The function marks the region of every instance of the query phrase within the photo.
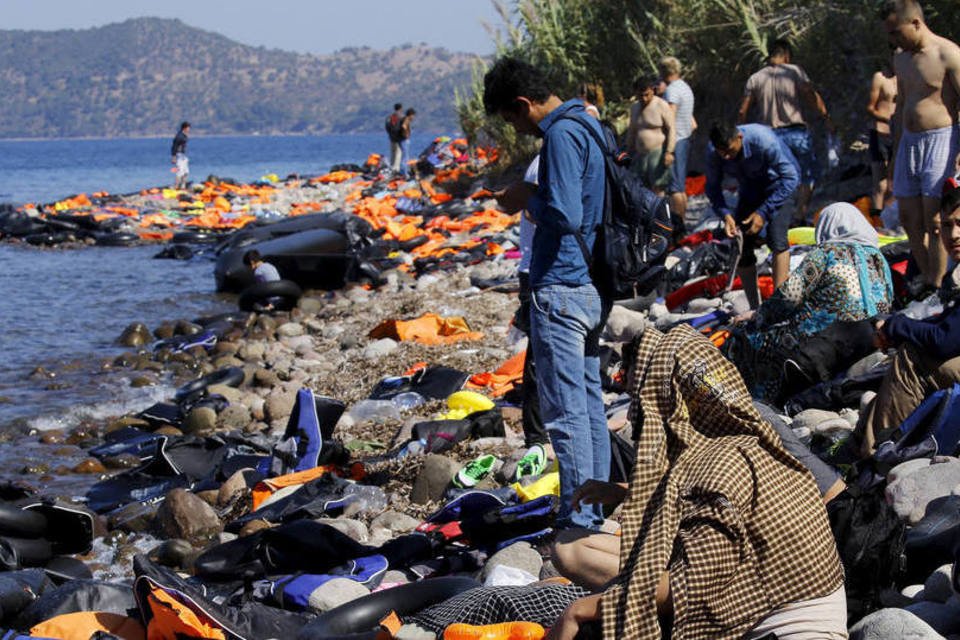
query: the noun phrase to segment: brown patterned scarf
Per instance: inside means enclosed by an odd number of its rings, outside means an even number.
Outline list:
[[[821,498],[811,474],[784,449],[773,428],[759,417],[738,371],[701,335],[684,324],[665,335],[651,328],[644,333],[639,346],[631,387],[633,400],[631,415],[637,434],[637,461],[622,514],[621,573],[603,596],[601,610],[605,638],[661,640],[654,595],[661,573],[669,570],[674,612],[672,637],[680,639],[738,639],[764,616],[784,604],[829,595],[843,583],[842,570]]]

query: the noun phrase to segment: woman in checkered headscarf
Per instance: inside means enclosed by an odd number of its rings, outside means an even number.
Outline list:
[[[701,335],[684,325],[665,334],[648,328],[640,340],[631,386],[633,401],[631,412],[637,444],[637,459],[621,518],[622,534],[619,574],[603,592],[574,602],[551,631],[551,638],[572,638],[580,625],[590,620],[601,620],[604,638],[660,640],[663,628],[672,638],[725,640],[761,638],[769,633],[796,640],[846,638],[846,612],[842,570],[821,497],[810,473],[784,449],[772,427],[761,419],[736,368]]]

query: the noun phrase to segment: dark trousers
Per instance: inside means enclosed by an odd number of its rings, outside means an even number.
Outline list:
[[[532,348],[528,347],[526,354],[524,366],[521,392],[522,408],[522,426],[525,440],[525,444],[528,448],[536,444],[547,445],[550,441],[542,419],[538,390],[534,352]],[[514,323],[517,328],[529,335],[530,309],[530,298],[529,275],[522,272],[519,277],[520,287],[519,295],[520,307],[517,312]]]

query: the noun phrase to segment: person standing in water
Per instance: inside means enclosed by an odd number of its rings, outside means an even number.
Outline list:
[[[175,136],[171,150],[171,160],[175,167],[175,180],[174,189],[180,189],[186,188],[188,182],[189,170],[189,161],[187,155],[187,146],[190,129],[190,123],[185,121],[181,123],[179,130]]]

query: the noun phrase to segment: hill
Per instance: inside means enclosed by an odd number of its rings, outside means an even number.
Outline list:
[[[168,135],[182,119],[190,120],[199,134],[310,133],[378,131],[395,100],[418,109],[418,127],[436,131],[457,129],[453,89],[469,84],[473,55],[408,44],[382,52],[367,48],[347,48],[325,57],[243,45],[218,34],[190,27],[178,20],[141,18],[87,30],[36,31],[0,30],[0,134],[1,138]]]

